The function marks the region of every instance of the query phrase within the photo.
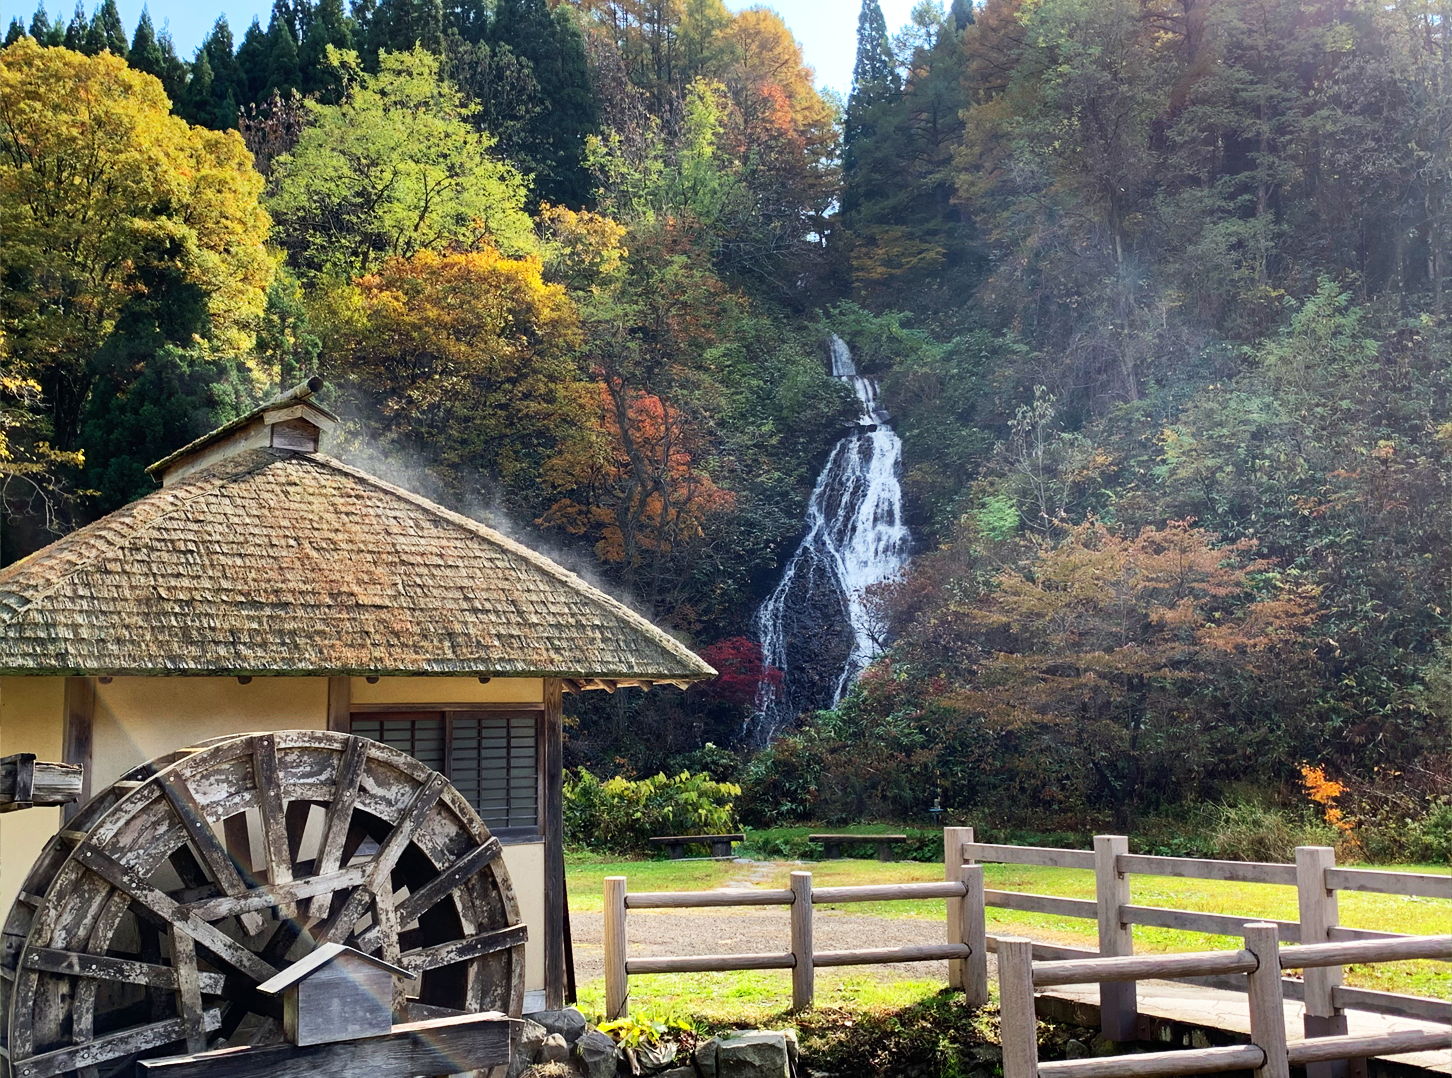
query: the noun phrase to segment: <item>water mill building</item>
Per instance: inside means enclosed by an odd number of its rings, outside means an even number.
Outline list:
[[[485,526],[321,453],[336,418],[312,398],[321,383],[314,379],[185,447],[151,468],[162,488],[0,571],[0,755],[23,753],[85,766],[86,798],[144,761],[226,734],[317,729],[361,735],[401,750],[452,780],[500,843],[528,933],[525,985],[557,1007],[563,995],[564,943],[561,702],[564,693],[624,686],[685,685],[715,674],[705,662],[649,621],[538,553]],[[34,859],[77,806],[0,814],[0,913],[10,908]]]

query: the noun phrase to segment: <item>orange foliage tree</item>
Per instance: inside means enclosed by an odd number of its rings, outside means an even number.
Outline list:
[[[948,694],[944,702],[963,712],[981,715],[990,727],[1042,734],[1036,743],[1052,752],[1067,750],[1091,767],[1100,791],[1125,825],[1134,805],[1183,797],[1216,773],[1246,773],[1281,740],[1277,705],[1295,698],[1310,682],[1315,660],[1304,633],[1317,616],[1315,589],[1250,556],[1250,542],[1218,547],[1216,534],[1174,521],[1124,536],[1095,521],[1069,529],[1058,546],[1042,546],[1025,569],[1000,572],[989,589],[963,613],[972,673],[965,686]]]

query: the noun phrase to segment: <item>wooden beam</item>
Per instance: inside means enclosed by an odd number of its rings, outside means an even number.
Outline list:
[[[345,733],[351,733],[351,678],[347,676],[330,676],[328,679],[327,730]]]
[[[565,991],[564,907],[565,870],[564,857],[562,686],[560,679],[546,679],[544,683],[544,700],[542,762],[543,810],[542,815],[545,861],[544,957],[546,1009],[556,1010],[564,1007]]]
[[[79,797],[62,809],[63,822],[69,822],[84,804],[90,800],[92,789],[93,751],[93,731],[96,691],[94,680],[88,677],[68,677],[65,683],[63,739],[63,762],[83,767]]]
[[[319,1078],[412,1078],[417,1075],[436,1075],[482,1070],[509,1063],[512,1020],[496,1013],[460,1015],[394,1026],[390,1033],[377,1037],[301,1047],[289,1044],[225,1049],[211,1052],[137,1061],[137,1076],[156,1075],[166,1078]]]

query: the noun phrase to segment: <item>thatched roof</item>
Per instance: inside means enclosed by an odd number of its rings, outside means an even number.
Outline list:
[[[682,684],[714,675],[706,663],[650,622],[558,565],[498,532],[327,456],[270,448],[247,448],[177,480],[0,572],[0,674],[221,675],[443,675],[559,677],[579,686],[660,681]]]

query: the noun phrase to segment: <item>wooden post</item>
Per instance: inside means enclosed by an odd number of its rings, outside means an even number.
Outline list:
[[[1330,943],[1330,930],[1339,923],[1337,894],[1325,886],[1325,870],[1335,867],[1335,851],[1329,847],[1299,847],[1295,850],[1301,944]],[[1333,1002],[1333,990],[1344,982],[1342,966],[1308,968],[1304,972],[1304,1031],[1307,1038],[1345,1035],[1348,1030],[1346,1016]],[[1307,1063],[1307,1078],[1364,1078],[1367,1070],[1365,1060]]]
[[[1000,993],[1000,1020],[1004,1078],[1038,1078],[1037,1022],[1032,979],[1032,940],[1016,937],[999,937],[997,952]]]
[[[564,857],[563,779],[562,684],[559,679],[551,678],[544,681],[543,747],[542,756],[543,809],[542,813],[545,861],[544,942],[546,1008],[556,1010],[563,1008],[566,990],[564,933],[564,891],[566,880]]]
[[[799,1011],[808,1009],[813,1005],[814,983],[812,873],[804,871],[792,871],[791,876],[791,889],[793,896],[791,911],[791,952],[795,962],[792,972],[792,1010]]]
[[[967,895],[961,906],[962,941],[970,947],[970,955],[966,961],[963,987],[967,1004],[976,1007],[986,1006],[989,1001],[987,970],[986,911],[983,866],[979,864],[962,865],[962,879],[967,887]]]
[[[1133,955],[1132,929],[1121,922],[1119,909],[1131,901],[1128,877],[1117,870],[1116,857],[1128,853],[1128,841],[1126,836],[1094,836],[1094,845],[1099,954],[1104,957]],[[1131,1041],[1137,1039],[1136,986],[1133,981],[1100,983],[1101,1029],[1104,1036],[1113,1041]]]
[[[336,732],[351,733],[351,676],[329,676],[328,681],[328,730]]]
[[[943,832],[945,880],[949,882],[961,882],[961,869],[964,863],[962,855],[962,843],[972,841],[973,829],[969,827],[944,827]],[[946,899],[947,943],[961,943],[966,941],[962,931],[962,899],[950,898]],[[948,964],[948,986],[955,989],[964,987],[966,971],[964,962],[951,959]]]
[[[1289,1078],[1289,1068],[1279,953],[1278,928],[1273,923],[1255,922],[1244,925],[1245,949],[1255,955],[1259,963],[1257,970],[1247,975],[1251,1041],[1265,1053],[1264,1064],[1255,1071],[1255,1078]]]
[[[607,1021],[625,1017],[628,1012],[628,975],[626,969],[626,906],[627,878],[622,876],[604,878],[604,939],[605,1017]]]
[[[95,681],[88,677],[67,677],[65,682],[63,740],[63,762],[84,767],[80,797],[63,807],[62,820],[67,824],[90,799],[92,792],[92,771],[93,727],[96,698]]]

